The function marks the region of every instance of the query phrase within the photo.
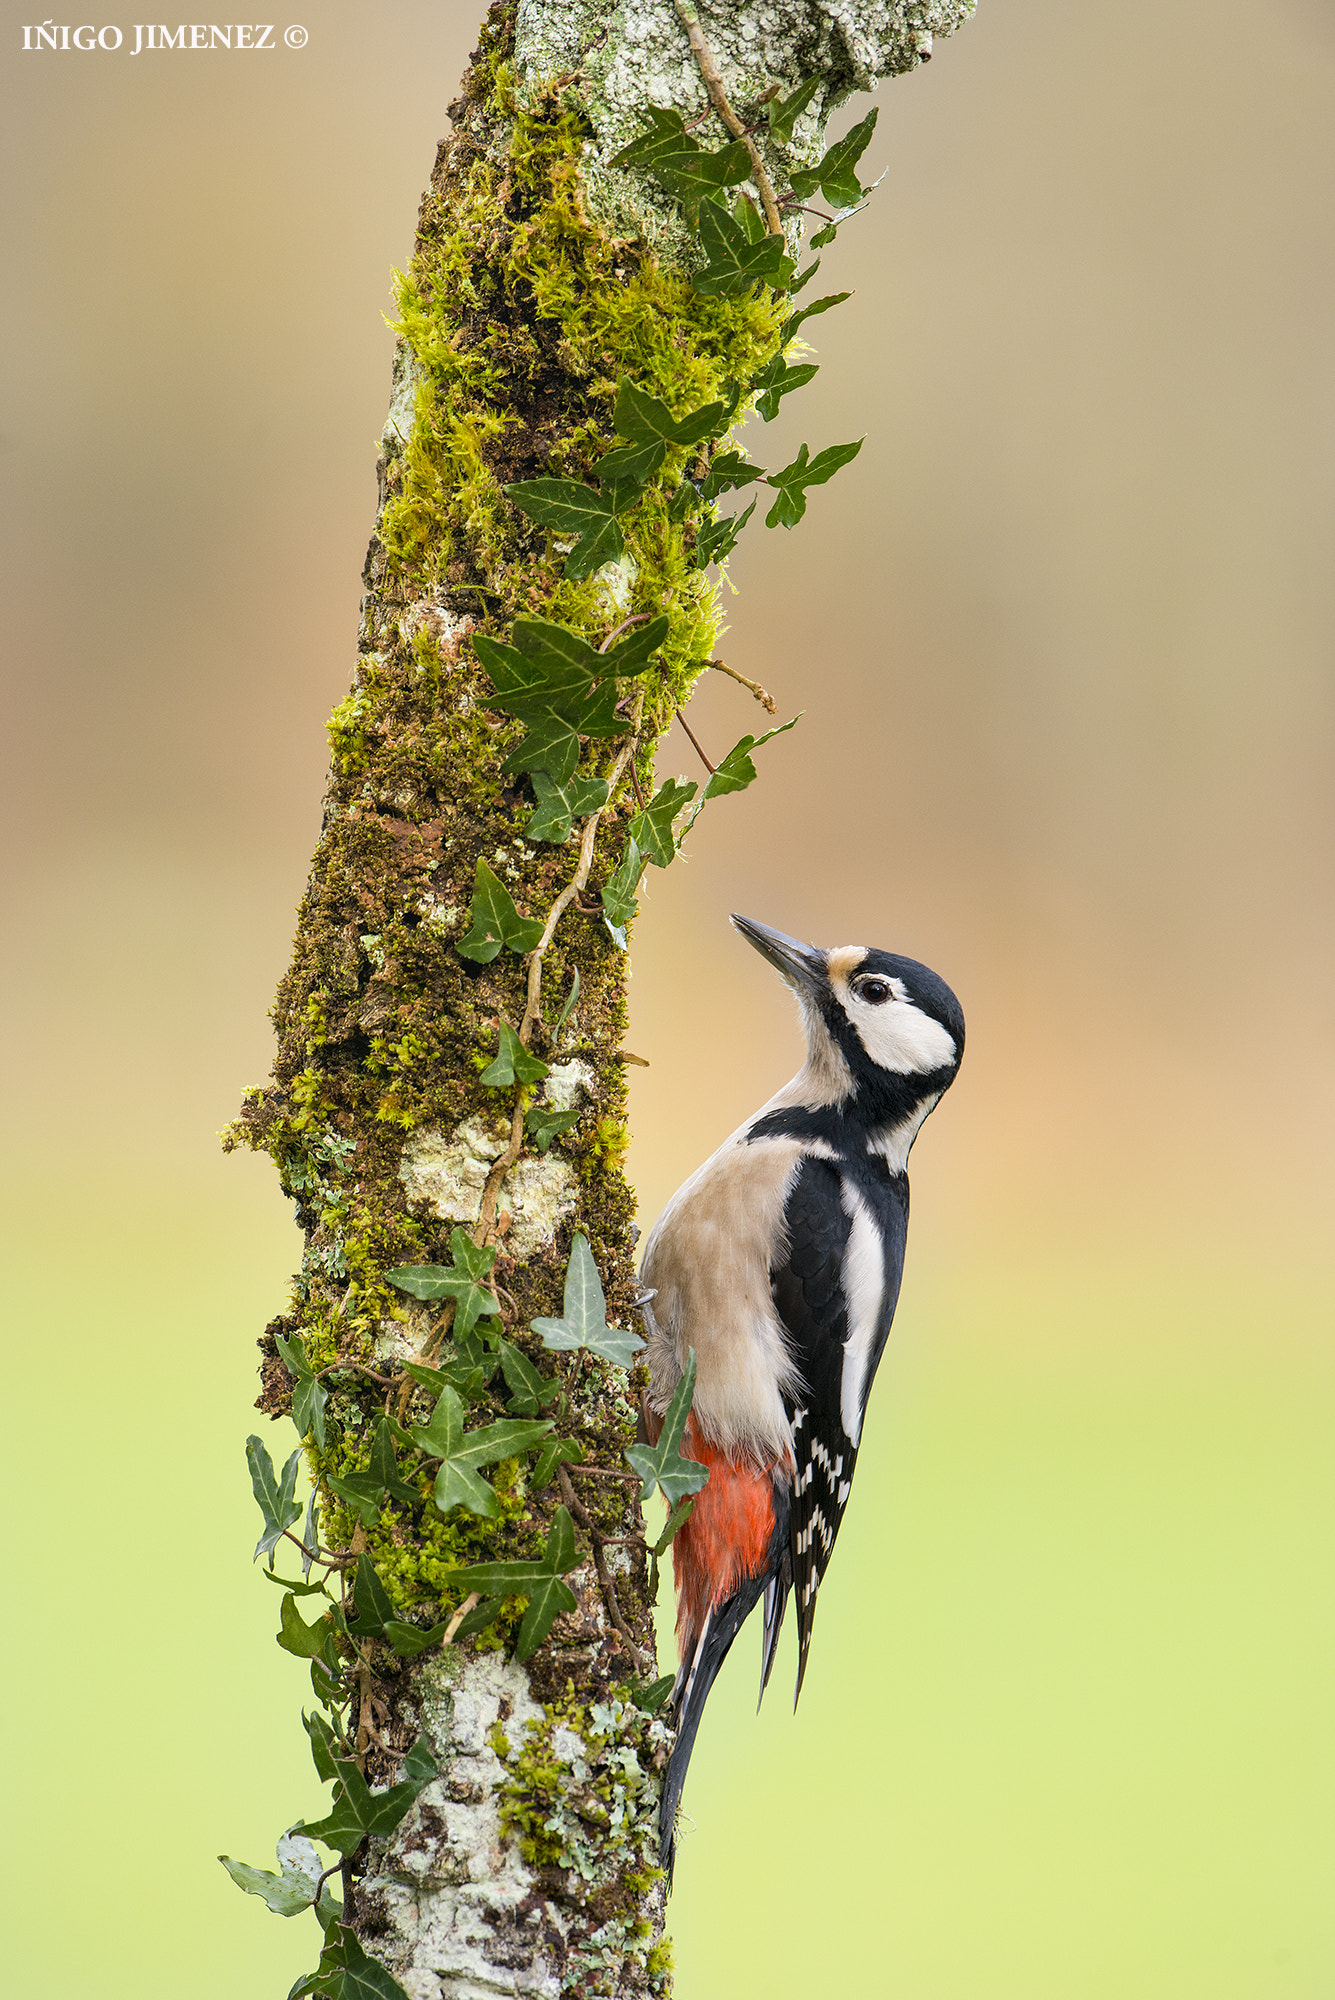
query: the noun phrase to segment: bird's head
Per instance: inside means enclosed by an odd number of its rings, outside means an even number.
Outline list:
[[[800,1003],[808,1045],[808,1086],[813,1098],[870,1127],[892,1127],[911,1119],[914,1130],[955,1078],[964,1051],[964,1018],[956,996],[937,974],[913,959],[856,944],[824,949],[798,941],[753,920],[734,914],[731,922],[789,984]]]

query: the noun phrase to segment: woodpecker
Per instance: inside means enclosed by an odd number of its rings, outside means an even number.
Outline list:
[[[644,1409],[651,1438],[694,1349],[698,1373],[683,1450],[710,1468],[710,1477],[673,1544],[679,1669],[669,1701],[678,1726],[659,1809],[661,1853],[671,1876],[677,1814],[688,1763],[708,1693],[738,1630],[763,1596],[761,1698],[769,1680],[790,1592],[799,1628],[795,1706],[805,1676],[817,1597],[849,1495],[868,1397],[894,1315],[901,1282],[909,1206],[907,1156],[923,1123],[955,1078],[964,1048],[964,1021],[957,998],[936,974],[912,959],[858,945],[822,950],[734,913],[731,923],[787,982],[799,1001],[808,1055],[797,1075],[737,1130],[670,1200],[647,1240],[640,1268],[650,1382]]]

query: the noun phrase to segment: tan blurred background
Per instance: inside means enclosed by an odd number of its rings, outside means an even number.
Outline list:
[[[727,657],[807,717],[766,753],[761,783],[700,822],[687,864],[652,880],[635,947],[636,1177],[644,1214],[796,1063],[796,1031],[779,985],[725,926],[731,908],[828,943],[860,939],[925,957],[959,990],[971,1028],[963,1077],[919,1144],[908,1279],[798,1721],[777,1686],[756,1724],[749,1640],[714,1698],[693,1775],[674,1911],[681,2000],[827,1993],[941,2000],[1322,2000],[1335,1988],[1335,1773],[1329,1217],[1334,1023],[1330,931],[1335,12],[1324,0],[1124,0],[1113,6],[990,0],[925,71],[881,90],[877,199],[822,266],[854,302],[815,325],[822,373],[750,447],[764,462],[867,431],[868,445],[792,536],[752,532],[736,560]],[[261,55],[23,54],[20,15],[5,7],[3,146],[4,978],[7,1475],[6,1987],[33,1999],[262,2000],[307,1966],[311,1940],[237,1895],[211,1857],[219,1847],[256,1862],[319,1795],[297,1724],[303,1674],[272,1646],[275,1594],[247,1569],[254,1526],[243,1461],[256,1333],[281,1303],[297,1244],[266,1163],[219,1156],[213,1135],[270,1061],[266,1015],[318,823],[326,714],[347,686],[391,342],[381,318],[481,3],[308,6],[306,48]],[[714,677],[692,720],[721,749],[760,720],[741,690]]]

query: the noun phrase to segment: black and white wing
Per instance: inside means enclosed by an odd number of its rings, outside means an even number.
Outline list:
[[[787,1252],[771,1271],[771,1292],[801,1373],[802,1386],[789,1401],[795,1467],[789,1498],[789,1564],[766,1592],[764,1678],[768,1679],[789,1587],[795,1596],[800,1647],[795,1701],[805,1676],[818,1590],[826,1572],[851,1487],[868,1394],[887,1337],[899,1289],[907,1215],[907,1185],[875,1172],[866,1180],[819,1156],[807,1155],[794,1180],[783,1216]]]

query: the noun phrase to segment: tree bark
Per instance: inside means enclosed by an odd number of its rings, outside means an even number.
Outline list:
[[[404,1425],[423,1424],[435,1398],[402,1368],[449,1353],[440,1309],[416,1304],[385,1277],[395,1267],[450,1263],[453,1230],[500,1251],[492,1272],[506,1341],[544,1376],[554,1365],[529,1323],[558,1313],[575,1229],[588,1236],[614,1325],[634,1327],[633,1195],[624,1178],[626,958],[597,902],[651,781],[655,745],[714,652],[718,588],[692,558],[696,528],[655,492],[625,520],[625,554],[583,579],[564,574],[567,548],[510,504],[505,485],[548,476],[582,479],[613,440],[616,386],[627,377],[680,413],[743,390],[777,351],[788,304],[766,286],[715,299],[691,291],[701,251],[673,195],[611,157],[642,131],[644,106],[675,107],[711,147],[746,125],[756,169],[747,190],[768,217],[775,189],[821,156],[826,116],[854,90],[914,66],[971,11],[971,0],[754,0],[692,9],[669,0],[499,0],[486,19],[423,202],[402,308],[354,683],[329,725],[333,756],[322,830],[274,1016],[280,1045],[271,1085],[249,1095],[235,1137],[272,1154],[306,1234],[291,1310],[264,1335],[264,1410],[292,1414],[294,1376],[275,1340],[298,1336],[326,1395],[322,1431],[306,1435],[325,1545],[345,1583],[367,1559],[407,1624],[451,1620],[467,1597],[451,1573],[476,1562],[532,1560],[564,1504],[581,1548],[570,1611],[524,1666],[511,1656],[524,1606],[509,1603],[491,1628],[403,1658],[381,1639],[340,1639],[347,1741],[374,1787],[394,1783],[413,1740],[427,1736],[441,1771],[389,1837],[367,1841],[344,1869],[345,1923],[414,2000],[451,1996],[664,1993],[671,1985],[654,1809],[669,1730],[631,1698],[656,1676],[648,1567],[635,1481],[624,1460],[644,1379],[580,1352],[561,1363],[556,1429],[586,1454],[538,1488],[529,1458],[496,1470],[497,1518],[435,1507],[429,1476],[408,1474],[420,1502],[388,1500],[370,1525],[329,1482],[367,1472],[382,1410]],[[530,778],[503,766],[522,729],[497,711],[474,642],[509,638],[516,616],[550,618],[600,646],[625,619],[668,617],[659,665],[621,703],[621,735],[589,744],[585,768],[613,783],[609,803],[560,842],[525,835],[535,807]],[[504,948],[486,964],[460,955],[481,859],[527,918],[545,921],[574,884],[538,960]],[[533,1094],[482,1083],[504,1022],[550,1069]],[[817,76],[821,86],[784,143],[763,126],[765,92]],[[544,1108],[579,1115],[540,1151],[526,1114]],[[471,1400],[469,1427],[505,1416],[496,1378]],[[783,225],[796,252],[802,219],[790,210]]]

